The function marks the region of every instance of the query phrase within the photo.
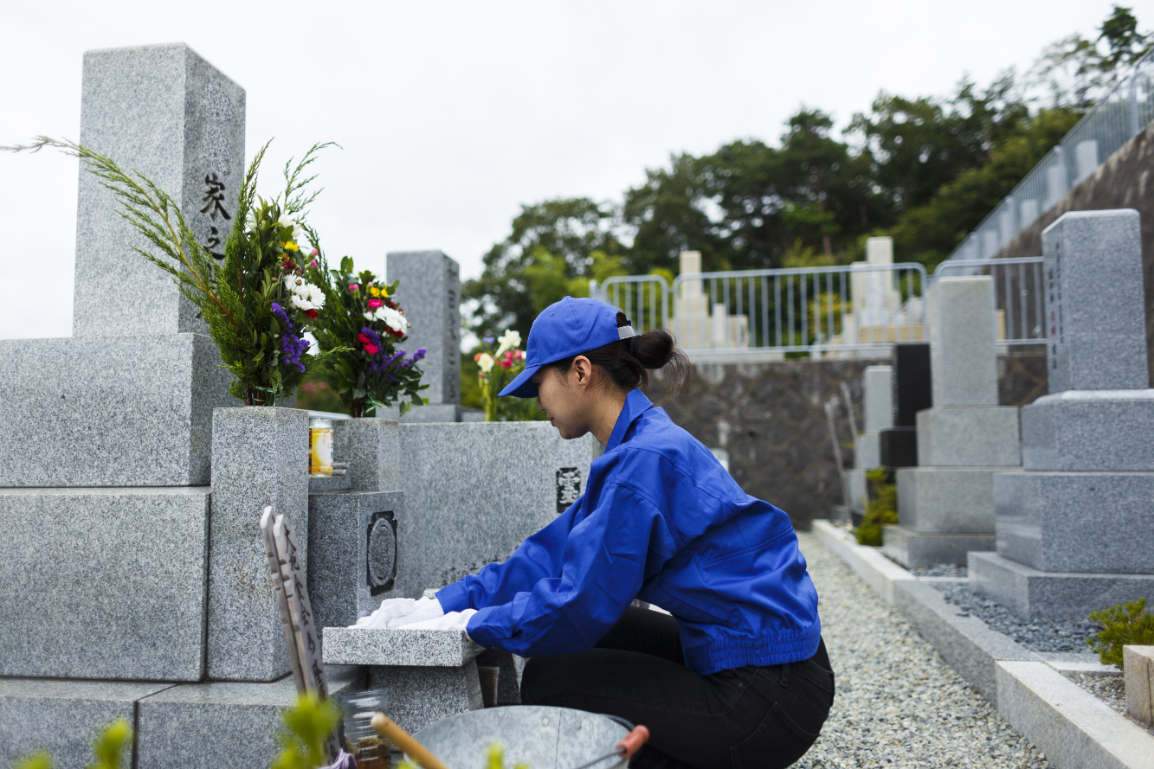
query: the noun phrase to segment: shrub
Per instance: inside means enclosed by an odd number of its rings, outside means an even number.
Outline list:
[[[1123,645],[1154,645],[1154,614],[1145,612],[1145,597],[1135,601],[1110,607],[1090,614],[1088,618],[1103,629],[1095,637],[1086,639],[1087,644],[1099,655],[1101,663],[1105,665],[1112,665],[1119,669],[1123,669]]]
[[[882,545],[884,524],[894,524],[898,523],[896,485],[890,481],[890,473],[884,468],[878,468],[866,472],[866,477],[872,484],[875,495],[873,499],[867,502],[862,524],[853,531],[859,544],[877,547]]]

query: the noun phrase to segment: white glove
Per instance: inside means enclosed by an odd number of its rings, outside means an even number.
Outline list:
[[[401,625],[399,629],[412,630],[450,630],[465,631],[470,618],[478,611],[471,609],[467,609],[459,612],[450,612],[439,617],[423,620]]]
[[[387,621],[386,627],[393,629],[413,623],[439,618],[445,614],[438,600],[434,598],[423,598],[415,602],[411,610]]]
[[[404,616],[412,612],[417,604],[417,600],[406,598],[383,600],[378,609],[368,616],[360,618],[353,627],[366,628],[385,628],[390,620]]]

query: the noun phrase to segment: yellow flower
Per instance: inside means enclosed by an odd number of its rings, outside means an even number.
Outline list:
[[[384,298],[388,298],[388,293],[387,288],[381,287],[380,290],[380,296]]]
[[[286,241],[281,244],[285,250],[292,251],[299,251],[299,246],[295,243],[291,241]]]
[[[381,294],[380,290],[375,286],[371,286],[369,289],[370,294],[374,297],[379,297]]]

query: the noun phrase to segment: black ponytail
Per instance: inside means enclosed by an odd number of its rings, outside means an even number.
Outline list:
[[[639,387],[645,389],[649,382],[648,370],[662,370],[662,379],[669,383],[668,391],[672,393],[680,392],[685,386],[689,371],[689,362],[684,353],[676,347],[672,335],[664,329],[653,329],[642,334],[623,339],[583,353],[591,363],[603,369],[613,383],[620,389],[626,391]],[[563,373],[568,372],[576,355],[548,365]],[[617,328],[629,326],[630,322],[624,313],[617,312]]]

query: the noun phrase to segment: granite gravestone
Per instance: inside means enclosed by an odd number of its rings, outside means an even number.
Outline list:
[[[916,412],[918,465],[897,471],[899,524],[885,527],[884,552],[896,561],[912,568],[941,563],[964,564],[969,550],[993,550],[994,517],[993,472],[1020,465],[1017,408],[998,406],[993,281],[989,276],[940,278],[928,293],[927,310],[931,348],[933,407]]]
[[[854,468],[846,472],[850,498],[846,504],[853,510],[864,512],[865,503],[868,499],[866,471],[881,466],[880,433],[884,430],[892,429],[894,420],[893,399],[892,367],[885,365],[867,366],[863,379],[864,401],[864,432],[855,437]]]
[[[879,441],[881,465],[890,468],[917,466],[917,446],[916,413],[932,405],[930,353],[930,344],[921,343],[895,344],[893,356],[894,404],[896,418],[894,426],[879,432]]]
[[[5,397],[0,402],[0,487],[89,486],[191,486],[208,484],[212,408],[236,404],[227,394],[229,374],[217,366],[220,357],[193,305],[180,294],[172,279],[130,248],[145,242],[117,212],[114,196],[82,166],[79,181],[73,338],[0,341],[0,368],[6,372]],[[178,203],[187,222],[207,247],[221,234],[243,174],[245,91],[181,43],[137,48],[90,51],[84,54],[80,142],[151,178]],[[131,291],[132,301],[109,301]]]
[[[994,475],[997,553],[970,553],[969,576],[976,589],[1001,601],[1024,617],[1085,616],[1088,612],[1141,597],[1154,600],[1154,530],[1150,500],[1154,498],[1154,455],[1148,447],[1154,419],[1154,391],[1147,388],[1144,308],[1139,214],[1131,210],[1066,213],[1042,233],[1049,328],[1047,354],[1051,392],[1021,410],[1023,470]]]
[[[128,248],[135,237],[113,210],[112,195],[81,170],[78,205],[76,298],[73,339],[0,341],[0,362],[7,374],[0,453],[0,522],[7,535],[0,542],[0,644],[0,764],[45,746],[67,767],[88,762],[94,731],[120,715],[129,719],[136,734],[134,765],[143,769],[175,764],[205,766],[266,764],[276,747],[272,738],[282,710],[293,703],[296,691],[290,678],[273,683],[205,683],[207,635],[221,628],[209,618],[211,557],[243,552],[247,537],[257,540],[257,506],[243,516],[229,505],[243,495],[244,479],[209,496],[214,409],[239,405],[226,393],[230,375],[220,368],[216,347],[168,277]],[[215,237],[227,231],[243,166],[244,91],[182,44],[86,52],[80,141],[150,176],[173,196],[202,244],[216,250]],[[275,614],[266,564],[263,573],[232,573]],[[364,670],[349,669],[328,677],[333,693],[364,685]],[[126,285],[133,285],[134,302],[106,302]],[[302,478],[305,448],[300,444]]]

